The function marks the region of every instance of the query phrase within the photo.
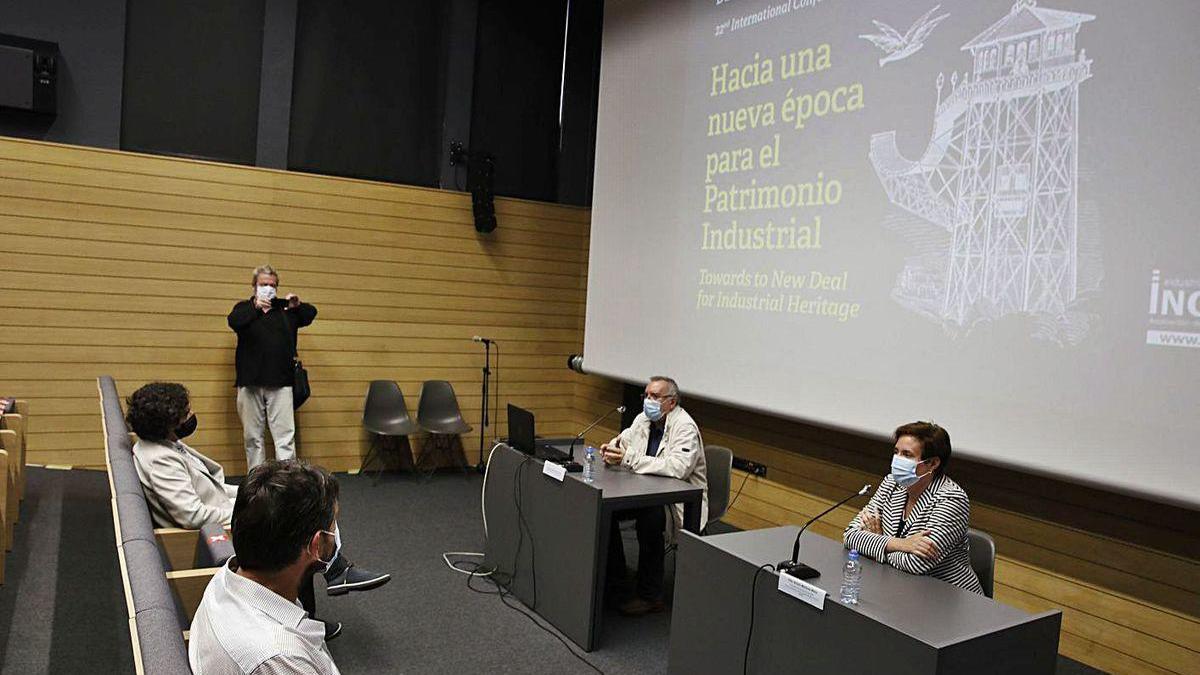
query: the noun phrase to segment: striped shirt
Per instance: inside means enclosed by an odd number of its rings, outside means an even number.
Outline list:
[[[232,559],[213,576],[192,622],[189,646],[189,663],[194,675],[277,675],[288,674],[339,675],[338,670],[325,645],[323,623],[309,619],[302,608],[254,581],[238,575],[231,567],[236,565],[236,557]]]
[[[967,532],[970,514],[970,503],[965,491],[945,475],[934,478],[931,484],[924,490],[911,510],[907,519],[903,517],[908,491],[897,485],[889,474],[883,480],[865,509],[872,509],[879,514],[884,533],[898,532],[898,539],[927,529],[939,553],[932,561],[910,553],[895,551],[887,554],[886,545],[892,537],[861,529],[861,511],[844,530],[844,545],[880,562],[909,573],[932,576],[969,591],[983,594],[982,585],[971,566]]]

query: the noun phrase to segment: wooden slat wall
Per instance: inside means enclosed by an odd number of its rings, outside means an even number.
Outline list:
[[[1031,612],[1060,607],[1064,612],[1060,653],[1106,671],[1121,673],[1199,673],[1200,667],[1200,527],[1195,513],[988,468],[956,459],[949,472],[972,494],[972,525],[991,534],[997,543],[996,599]],[[767,480],[735,472],[732,483],[734,493],[746,480],[743,491],[725,520],[744,529],[802,523],[866,482],[876,483],[889,466],[891,445],[702,401],[684,401],[700,425],[706,443],[730,446],[735,454],[769,466]],[[583,425],[620,402],[620,384],[597,376],[576,376],[576,423]],[[812,527],[822,535],[838,538],[857,509],[845,505]],[[611,424],[590,434],[587,440],[598,445],[618,430]]]
[[[462,439],[471,463],[477,459],[483,348],[469,339],[478,334],[501,340],[499,396],[536,411],[540,432],[561,435],[573,427],[572,386],[564,358],[581,347],[588,212],[583,209],[505,199],[496,200],[500,228],[486,237],[474,232],[469,197],[459,193],[0,138],[0,392],[38,400],[38,413],[28,428],[28,461],[99,468],[104,462],[95,406],[95,376],[113,374],[123,397],[150,380],[181,381],[190,388],[200,425],[191,443],[224,464],[231,474],[244,472],[245,462],[233,388],[235,336],[225,322],[233,303],[250,295],[250,271],[269,262],[281,273],[281,292],[295,292],[320,310],[315,324],[301,331],[300,352],[310,372],[315,395],[298,414],[300,454],[335,471],[357,468],[369,445],[360,420],[368,381],[377,378],[398,380],[414,416],[423,379],[451,380],[473,432]],[[488,436],[504,434],[503,413]]]

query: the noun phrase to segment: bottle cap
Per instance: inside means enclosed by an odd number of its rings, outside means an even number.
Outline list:
[[[852,559],[856,559],[860,556],[859,552],[855,549],[851,549],[849,553],[849,557]]]

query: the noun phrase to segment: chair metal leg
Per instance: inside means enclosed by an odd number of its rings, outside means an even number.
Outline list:
[[[441,466],[441,462],[433,461],[428,471],[421,472],[420,467],[428,459],[448,459],[464,473],[469,473],[469,467],[465,459],[465,452],[461,461],[452,455],[452,450],[454,435],[442,434],[435,434],[429,435],[429,440],[415,466],[419,473],[423,474],[426,479],[430,478],[437,470]]]
[[[369,466],[370,458],[376,454],[378,439],[378,434],[371,434],[371,441],[368,453],[364,458],[360,466],[360,473]]]

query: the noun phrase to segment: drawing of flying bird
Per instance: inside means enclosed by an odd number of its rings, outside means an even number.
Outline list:
[[[900,35],[895,29],[877,20],[871,22],[882,32],[878,34],[863,34],[858,36],[871,42],[887,54],[878,61],[881,67],[889,62],[901,60],[919,51],[934,28],[942,21],[948,17],[949,13],[943,14],[934,18],[930,18],[940,8],[940,4],[935,6],[920,18],[916,20],[904,35]]]

